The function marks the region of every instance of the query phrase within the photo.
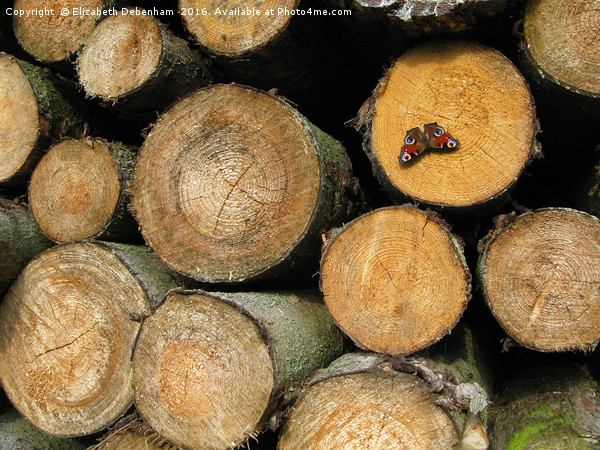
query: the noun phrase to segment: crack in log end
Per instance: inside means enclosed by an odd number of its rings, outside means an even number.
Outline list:
[[[49,353],[60,350],[69,346],[73,344],[81,338],[86,335],[97,327],[97,323],[91,327],[87,330],[83,332],[79,335],[71,340],[71,341],[64,344],[47,350],[34,356],[34,360]]]

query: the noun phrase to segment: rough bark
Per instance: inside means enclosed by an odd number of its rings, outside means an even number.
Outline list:
[[[30,207],[35,218],[42,231],[51,239],[57,242],[67,242],[91,238],[106,240],[122,240],[132,237],[136,231],[137,226],[127,207],[129,202],[126,190],[132,177],[136,153],[136,149],[119,143],[90,138],[79,140],[66,140],[52,147],[41,160],[32,174],[29,186],[29,197]]]
[[[485,431],[473,413],[463,428],[453,421],[447,410],[453,404],[452,408],[469,410],[465,405],[449,399],[443,388],[435,388],[431,383],[416,375],[415,367],[421,363],[390,359],[382,355],[351,353],[343,356],[335,361],[326,369],[315,375],[307,384],[286,414],[279,445],[280,449],[305,448],[343,448],[372,446],[382,448],[486,448],[487,438]]]
[[[104,429],[125,413],[133,402],[132,373],[132,351],[142,322],[164,297],[166,291],[181,284],[182,280],[174,273],[167,270],[148,248],[96,242],[82,242],[57,246],[41,254],[29,263],[9,291],[0,307],[0,380],[11,402],[31,423],[44,432],[59,437],[71,437],[91,434]]]
[[[145,10],[138,8],[121,10],[128,12],[109,17],[97,26],[86,43],[78,59],[77,68],[78,76],[88,96],[97,97],[107,106],[112,106],[131,113],[145,111],[152,117],[191,92],[210,83],[212,79],[205,61],[200,55],[188,47],[187,43],[170,32],[167,27],[150,15],[144,15]]]
[[[317,270],[310,263],[317,260],[322,233],[341,222],[353,212],[353,196],[358,188],[351,172],[350,162],[341,144],[315,127],[284,101],[270,94],[237,85],[217,85],[201,90],[180,102],[161,117],[140,150],[132,187],[132,209],[146,241],[167,264],[184,274],[202,281],[219,282],[245,281],[290,274],[293,269],[296,275]]]
[[[169,293],[163,305],[144,323],[134,354],[134,384],[136,406],[142,417],[152,428],[173,444],[188,448],[228,448],[240,445],[267,425],[283,396],[298,383],[309,377],[315,370],[325,366],[343,352],[343,338],[318,295],[314,292],[288,293],[215,293],[176,290]]]
[[[355,219],[332,237],[323,254],[321,265],[321,287],[327,305],[338,325],[359,347],[386,354],[403,355],[412,353],[438,341],[451,330],[461,317],[470,297],[471,277],[463,255],[462,247],[443,222],[430,212],[423,212],[412,206],[401,206],[380,209]]]
[[[498,401],[497,408],[499,412],[494,421],[492,432],[492,447],[500,449],[546,449],[567,448],[588,449],[597,448],[600,444],[600,426],[598,420],[600,413],[600,402],[598,398],[599,387],[597,381],[584,369],[579,365],[563,362],[538,364],[512,377]]]
[[[28,213],[27,208],[19,205],[14,202],[0,198],[0,247],[2,256],[0,260],[0,295],[4,294],[28,262],[37,255],[53,245],[44,235],[35,222],[34,218]]]
[[[357,128],[363,133],[363,146],[372,163],[374,175],[394,200],[410,199],[450,213],[476,213],[505,202],[511,188],[530,160],[539,153],[536,137],[538,126],[532,98],[526,83],[512,63],[496,50],[479,44],[463,41],[438,41],[417,46],[403,54],[382,79],[372,95],[359,111]],[[400,163],[399,158],[407,131],[435,121],[461,143],[456,149],[443,151],[429,150],[407,163]]]
[[[480,255],[477,271],[485,298],[493,314],[509,336],[518,343],[531,349],[543,351],[586,350],[593,349],[600,338],[600,294],[598,290],[600,279],[600,219],[579,211],[563,208],[547,208],[523,214],[515,220],[513,215],[506,216],[498,222],[498,227],[480,242]]]
[[[75,439],[63,439],[50,436],[39,431],[23,418],[19,414],[16,410],[12,409],[4,412],[0,416],[0,447],[5,450],[45,449],[52,450],[83,450],[87,448],[86,444]]]
[[[42,3],[32,0],[16,0],[12,8],[20,13],[13,15],[13,24],[14,32],[21,46],[36,59],[45,63],[54,63],[67,60],[82,47],[86,39],[98,24],[118,2],[114,0],[86,0],[82,1],[64,0],[48,0]]]
[[[382,61],[391,55],[396,57],[409,45],[413,44],[419,39],[446,36],[462,36],[488,30],[492,24],[505,21],[505,16],[519,0],[479,0],[453,1],[435,0],[431,1],[415,0],[382,1],[378,0],[323,0],[323,3],[335,8],[344,8],[352,11],[352,15],[342,16],[340,21],[346,39],[353,41],[362,50],[375,52]]]
[[[5,53],[0,53],[0,112],[0,184],[9,185],[23,185],[43,151],[51,143],[68,135],[80,137],[84,127],[84,120],[79,101],[73,91],[73,87],[67,81],[52,75],[47,71],[15,58]]]

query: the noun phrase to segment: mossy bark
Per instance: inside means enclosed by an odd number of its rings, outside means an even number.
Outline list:
[[[581,366],[570,362],[547,362],[520,371],[508,381],[495,406],[498,411],[493,424],[492,435],[492,448],[513,449],[596,448],[600,445],[600,425],[597,418],[600,414],[599,387],[597,381]]]
[[[312,291],[302,291],[297,294],[287,293],[211,293],[253,318],[263,331],[265,338],[271,349],[274,362],[276,384],[277,388],[290,389],[297,383],[305,380],[316,370],[326,366],[343,352],[343,335],[335,325],[329,312],[323,303],[321,295]]]
[[[46,238],[25,207],[8,200],[0,199],[0,247],[2,251],[2,257],[0,261],[0,295],[4,294],[26,264],[37,255],[52,246],[52,242]]]
[[[89,447],[83,441],[75,439],[62,439],[45,434],[37,429],[23,418],[19,414],[16,410],[12,409],[0,414],[0,447],[4,449],[37,449],[60,450],[83,450]]]

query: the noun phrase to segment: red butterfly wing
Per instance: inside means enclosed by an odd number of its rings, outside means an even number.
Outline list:
[[[458,140],[454,138],[441,127],[436,123],[425,124],[424,127],[425,132],[424,132],[427,143],[429,148],[451,150],[457,148],[460,144]]]
[[[404,140],[404,144],[401,148],[401,153],[399,157],[399,162],[404,163],[410,161],[413,157],[421,153],[427,149],[427,146],[425,141],[424,136],[420,129],[417,127],[408,131]]]

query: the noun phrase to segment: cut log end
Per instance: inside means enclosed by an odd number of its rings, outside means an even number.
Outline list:
[[[78,60],[78,73],[82,84],[90,95],[108,99],[120,97],[133,91],[148,81],[158,68],[162,56],[163,42],[161,32],[158,25],[153,18],[147,15],[119,14],[108,18],[100,23],[89,38]]]
[[[265,93],[234,85],[217,85],[198,92],[178,103],[161,118],[141,148],[134,176],[132,207],[146,240],[165,262],[181,272],[201,280],[223,281],[244,280],[271,268],[283,259],[301,238],[312,217],[319,198],[322,174],[315,140],[306,121],[287,104]]]
[[[381,373],[358,373],[339,376],[317,383],[306,390],[290,411],[279,442],[279,449],[317,448],[451,448],[459,442],[452,420],[441,407],[435,405],[427,390],[417,377],[399,372],[393,376]]]
[[[547,209],[523,215],[498,234],[488,245],[480,263],[480,275],[483,281],[485,295],[493,312],[508,334],[519,343],[534,350],[557,351],[593,348],[600,338],[600,294],[598,288],[600,280],[600,221],[591,215],[568,209]]]
[[[31,423],[48,434],[61,437],[69,437],[91,434],[107,427],[124,413],[133,401],[131,359],[132,347],[140,327],[139,318],[150,314],[148,299],[139,282],[119,258],[106,247],[90,243],[78,243],[52,248],[30,262],[10,289],[0,308],[0,316],[11,319],[0,322],[0,340],[1,344],[0,375],[4,389],[14,405]]]
[[[249,438],[268,407],[274,387],[274,369],[269,350],[256,323],[233,306],[205,294],[183,295],[175,293],[168,296],[165,302],[152,317],[145,321],[134,355],[134,383],[136,406],[147,423],[170,442],[188,448],[221,448],[238,446]]]
[[[526,44],[526,49],[533,63],[542,71],[561,85],[569,89],[595,96],[600,96],[600,75],[597,68],[600,63],[600,38],[598,31],[600,26],[596,3],[584,0],[534,0],[527,3],[523,28]]]
[[[14,29],[16,37],[23,48],[38,60],[46,62],[58,62],[66,59],[78,51],[94,28],[99,19],[98,15],[78,14],[77,11],[84,10],[102,11],[104,0],[87,0],[83,1],[61,0],[46,1],[43,5],[34,0],[15,0],[13,9],[28,12],[31,14],[14,15]],[[48,11],[53,10],[52,14],[32,14],[37,10]],[[60,11],[69,12],[65,14]]]
[[[248,8],[252,13],[246,13],[246,7],[235,2],[223,1],[205,2],[197,0],[179,0],[179,7],[187,29],[202,46],[212,53],[228,57],[239,57],[263,47],[278,36],[286,27],[298,2],[297,0],[262,0],[254,2]],[[281,13],[280,9],[289,11],[289,14]]]
[[[394,197],[409,197],[433,206],[456,208],[468,208],[489,202],[499,197],[511,187],[534,152],[537,127],[532,99],[526,83],[510,61],[497,51],[479,44],[464,42],[435,42],[416,47],[399,58],[383,80],[366,107],[369,111],[363,119],[368,125],[365,146],[374,165],[375,173]],[[400,163],[398,159],[408,131],[435,121],[461,143],[455,150],[429,150],[407,163]]]
[[[121,177],[114,157],[109,148],[97,141],[86,141],[66,140],[52,147],[42,159],[33,173],[29,188],[30,205],[36,221],[44,233],[53,240],[60,242],[66,242],[92,237],[105,228],[113,216],[121,199]]]
[[[442,223],[427,213],[406,206],[379,210],[355,220],[333,239],[324,254],[321,269],[321,282],[326,304],[340,327],[361,347],[387,354],[409,354],[436,342],[454,326],[462,315],[470,295],[470,276],[458,245]]]
[[[32,156],[44,123],[38,110],[38,104],[36,96],[26,74],[15,58],[0,52],[0,183],[11,180],[14,176],[28,169],[33,163]]]

